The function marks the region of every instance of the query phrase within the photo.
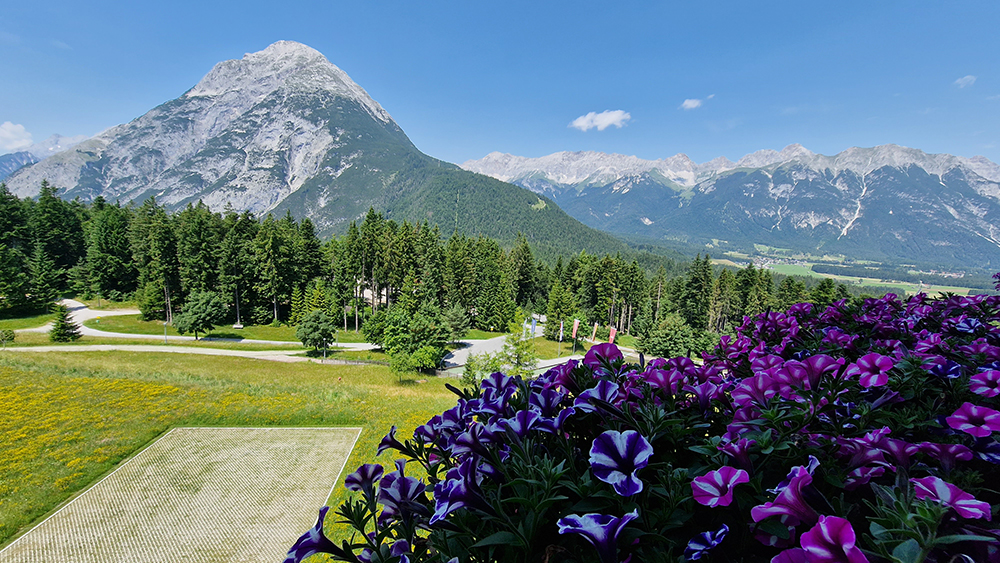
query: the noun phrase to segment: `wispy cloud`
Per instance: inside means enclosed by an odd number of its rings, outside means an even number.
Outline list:
[[[973,75],[967,75],[958,79],[954,83],[957,87],[962,88],[971,87],[977,81],[977,77]]]
[[[587,131],[594,128],[601,131],[611,126],[619,128],[623,127],[631,118],[630,113],[620,110],[606,110],[600,113],[590,112],[577,118],[570,123],[569,127],[577,129],[581,131]]]
[[[13,152],[27,148],[33,144],[31,133],[27,131],[23,125],[15,124],[9,121],[0,124],[0,152]]]
[[[1000,100],[1000,95],[993,95],[985,97],[988,100]]]
[[[62,41],[53,39],[50,42],[51,45],[59,49],[67,50],[71,50],[73,48],[66,43]]]
[[[682,109],[686,111],[696,109],[702,106],[706,100],[714,99],[715,94],[711,94],[704,99],[685,99],[679,107],[679,109]]]

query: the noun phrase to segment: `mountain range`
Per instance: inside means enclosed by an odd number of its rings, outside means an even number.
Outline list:
[[[14,195],[36,196],[43,179],[60,188],[60,196],[88,201],[102,195],[107,201],[138,202],[152,197],[171,210],[201,200],[216,211],[229,207],[258,214],[291,212],[296,217],[310,217],[321,236],[345,231],[350,221],[362,218],[371,206],[396,220],[426,221],[439,225],[445,235],[454,231],[512,241],[520,231],[538,245],[566,252],[617,252],[629,248],[614,237],[587,227],[573,219],[547,198],[513,185],[467,171],[424,154],[416,148],[386,110],[346,74],[317,51],[300,43],[281,41],[241,59],[220,62],[190,90],[139,117],[11,174],[5,182]]]
[[[309,217],[323,236],[343,232],[372,207],[397,220],[426,221],[439,225],[444,235],[457,231],[512,241],[520,231],[541,249],[553,252],[628,252],[628,246],[608,233],[636,242],[718,253],[766,247],[887,262],[990,268],[1000,266],[1000,166],[982,157],[966,158],[891,145],[848,149],[833,156],[818,155],[799,145],[754,152],[734,162],[722,157],[699,164],[682,154],[659,160],[593,152],[562,152],[535,159],[497,153],[458,166],[432,158],[417,149],[387,111],[345,73],[312,48],[295,42],[282,41],[239,59],[220,62],[191,89],[132,120],[85,140],[55,136],[26,151],[0,157],[0,176],[11,170],[5,182],[18,197],[36,196],[43,179],[58,187],[62,197],[139,203],[151,196],[171,210],[202,200],[214,210],[229,209]]]
[[[637,240],[683,243],[695,248],[749,250],[761,245],[817,255],[834,254],[881,261],[958,266],[993,267],[1000,265],[1000,166],[983,157],[964,158],[945,154],[927,154],[919,150],[893,145],[848,149],[833,156],[819,155],[795,143],[780,151],[764,150],[748,154],[735,163],[723,157],[699,165],[683,154],[660,160],[645,160],[631,156],[590,152],[562,152],[538,158],[528,158],[493,152],[482,159],[465,162],[461,167],[545,194],[576,218],[593,227]]]

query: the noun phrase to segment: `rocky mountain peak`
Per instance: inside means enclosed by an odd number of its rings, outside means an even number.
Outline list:
[[[319,52],[303,44],[291,41],[279,41],[258,52],[245,54],[243,58],[220,62],[197,84],[183,95],[188,98],[210,98],[214,104],[227,106],[230,111],[242,113],[272,93],[280,88],[310,92],[323,90],[357,101],[375,118],[385,123],[391,122],[391,116],[340,68],[330,62]]]

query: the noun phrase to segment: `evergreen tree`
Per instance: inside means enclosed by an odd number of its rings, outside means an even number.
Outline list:
[[[31,300],[35,306],[47,308],[57,299],[59,292],[60,271],[56,268],[55,262],[46,252],[43,244],[39,243],[36,247],[29,265],[31,282]]]
[[[469,319],[464,308],[457,304],[451,306],[444,310],[442,317],[442,321],[447,331],[449,342],[456,342],[465,337],[470,327]]]
[[[804,283],[793,277],[787,275],[778,286],[776,293],[776,304],[778,309],[784,311],[793,305],[798,303],[807,301],[809,296]]]
[[[80,327],[71,321],[69,309],[62,305],[56,305],[56,317],[53,323],[53,326],[49,333],[50,340],[54,342],[69,342],[77,340],[81,337]]]
[[[645,335],[637,339],[637,349],[645,354],[657,357],[669,358],[688,355],[697,348],[699,342],[698,333],[684,321],[683,317],[675,313],[666,313],[654,327]]]
[[[331,318],[322,310],[314,310],[305,315],[302,321],[298,326],[296,330],[296,337],[306,346],[312,347],[316,350],[323,350],[324,358],[329,344],[335,339],[337,331],[335,321]]]
[[[736,276],[728,269],[724,269],[714,283],[709,318],[709,330],[718,333],[724,333],[741,324],[741,316],[739,316],[739,299]]]
[[[302,290],[299,285],[295,285],[292,290],[291,297],[291,309],[289,318],[289,322],[294,325],[299,323],[307,311],[305,310],[306,304],[305,298]]]
[[[226,310],[225,301],[218,293],[206,291],[200,291],[190,294],[184,307],[174,321],[174,325],[179,333],[193,332],[196,340],[199,332],[208,333],[225,318]]]
[[[822,308],[827,306],[837,300],[837,291],[836,282],[830,278],[825,278],[812,288],[809,295],[809,300],[817,306]]]
[[[219,256],[220,246],[223,236],[223,219],[212,211],[200,200],[196,206],[189,203],[185,209],[175,215],[177,242],[177,256],[179,264],[179,276],[182,289],[187,292],[215,290],[219,273]]]
[[[180,287],[176,240],[170,220],[163,208],[156,203],[155,198],[150,198],[139,207],[130,226],[130,236],[133,258],[138,274],[138,286],[136,297],[143,319],[148,320],[156,318],[165,319],[169,324],[173,319],[174,302]]]
[[[508,278],[510,285],[510,292],[516,304],[523,307],[528,301],[534,290],[534,283],[536,275],[534,259],[531,249],[524,234],[519,232],[517,238],[507,260],[508,272]]]
[[[681,307],[681,313],[687,325],[698,331],[703,331],[709,329],[709,312],[712,300],[713,280],[710,257],[706,254],[703,260],[699,254],[691,264],[687,273]]]
[[[242,324],[247,315],[243,311],[249,311],[255,279],[254,252],[253,243],[260,225],[251,213],[237,214],[229,209],[223,219],[223,235],[219,249],[218,287],[225,299],[232,301],[237,324]]]
[[[95,204],[95,208],[91,215],[87,236],[87,247],[86,258],[90,272],[91,290],[104,297],[115,294],[127,294],[133,292],[136,288],[138,274],[134,264],[129,236],[129,226],[130,218],[128,210],[116,205],[105,205]]]
[[[56,196],[57,189],[43,180],[37,202],[32,208],[30,218],[31,231],[35,244],[41,244],[44,252],[53,260],[60,273],[59,290],[66,288],[64,275],[79,259],[83,254],[83,231],[81,218],[70,204]]]
[[[571,293],[563,288],[561,283],[557,279],[554,283],[549,293],[548,304],[546,314],[546,323],[544,329],[544,337],[550,340],[557,340],[559,336],[560,322],[571,324],[571,317],[576,309],[574,297]],[[564,340],[569,330],[564,324]]]
[[[291,289],[292,265],[292,250],[286,226],[275,221],[269,214],[258,231],[254,244],[254,256],[258,274],[256,279],[255,288],[264,297],[270,300],[272,307],[274,324],[280,322],[279,303],[288,298]]]

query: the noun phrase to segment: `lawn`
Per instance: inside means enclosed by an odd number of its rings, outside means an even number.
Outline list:
[[[35,328],[41,327],[55,318],[55,314],[45,313],[31,316],[15,318],[6,318],[0,319],[0,330],[17,330]]]
[[[507,333],[495,332],[484,331],[477,329],[470,329],[464,338],[461,339],[466,340],[485,340],[495,338],[501,336],[505,336]]]
[[[6,407],[0,411],[0,543],[4,543],[172,426],[360,426],[364,429],[344,471],[351,472],[361,463],[373,461],[378,442],[394,423],[405,437],[417,426],[455,403],[455,397],[443,387],[448,380],[430,377],[422,384],[408,378],[401,381],[385,367],[276,363],[242,358],[127,352],[25,353],[0,355],[0,399]],[[336,505],[348,496],[339,483],[329,501]],[[377,461],[391,465],[391,455]],[[345,538],[346,529],[336,533]]]
[[[52,345],[64,346],[103,345],[153,345],[177,347],[191,347],[251,351],[279,350],[285,352],[301,350],[305,349],[299,342],[290,342],[286,344],[267,344],[224,341],[188,340],[184,341],[170,340],[165,345],[164,340],[83,336],[76,341],[65,343],[55,343],[50,340],[48,334],[42,333],[16,333],[15,342],[6,346],[11,347],[45,346]]]
[[[840,282],[852,285],[870,286],[881,288],[889,288],[897,290],[901,294],[913,295],[920,291],[932,296],[942,292],[949,292],[961,295],[968,295],[970,289],[956,286],[925,285],[921,287],[914,283],[882,281],[878,278],[866,278],[819,273],[812,270],[810,265],[784,264],[773,264],[771,267],[773,271],[780,274],[819,278],[830,278]]]
[[[84,299],[78,296],[73,298],[75,300],[85,304],[89,308],[95,310],[105,310],[109,311],[129,309],[138,309],[136,302],[132,301],[119,302],[111,301],[104,299]]]
[[[296,328],[292,326],[249,325],[241,329],[234,329],[230,326],[219,327],[209,333],[207,337],[234,339],[265,340],[293,342],[298,342],[295,333]],[[128,315],[121,315],[98,318],[87,321],[83,325],[97,330],[133,334],[139,334],[162,335],[164,331],[163,321],[141,321],[136,316]],[[365,341],[362,334],[351,331],[337,331],[337,341],[347,343],[356,343]],[[176,335],[180,334],[171,326],[167,326],[167,335]]]
[[[567,340],[560,344],[560,343],[546,339],[543,337],[537,337],[532,340],[535,352],[539,359],[551,359],[571,355],[573,350],[573,345],[572,340]],[[577,342],[576,350],[578,355],[584,353],[590,348],[591,344],[581,340]]]

